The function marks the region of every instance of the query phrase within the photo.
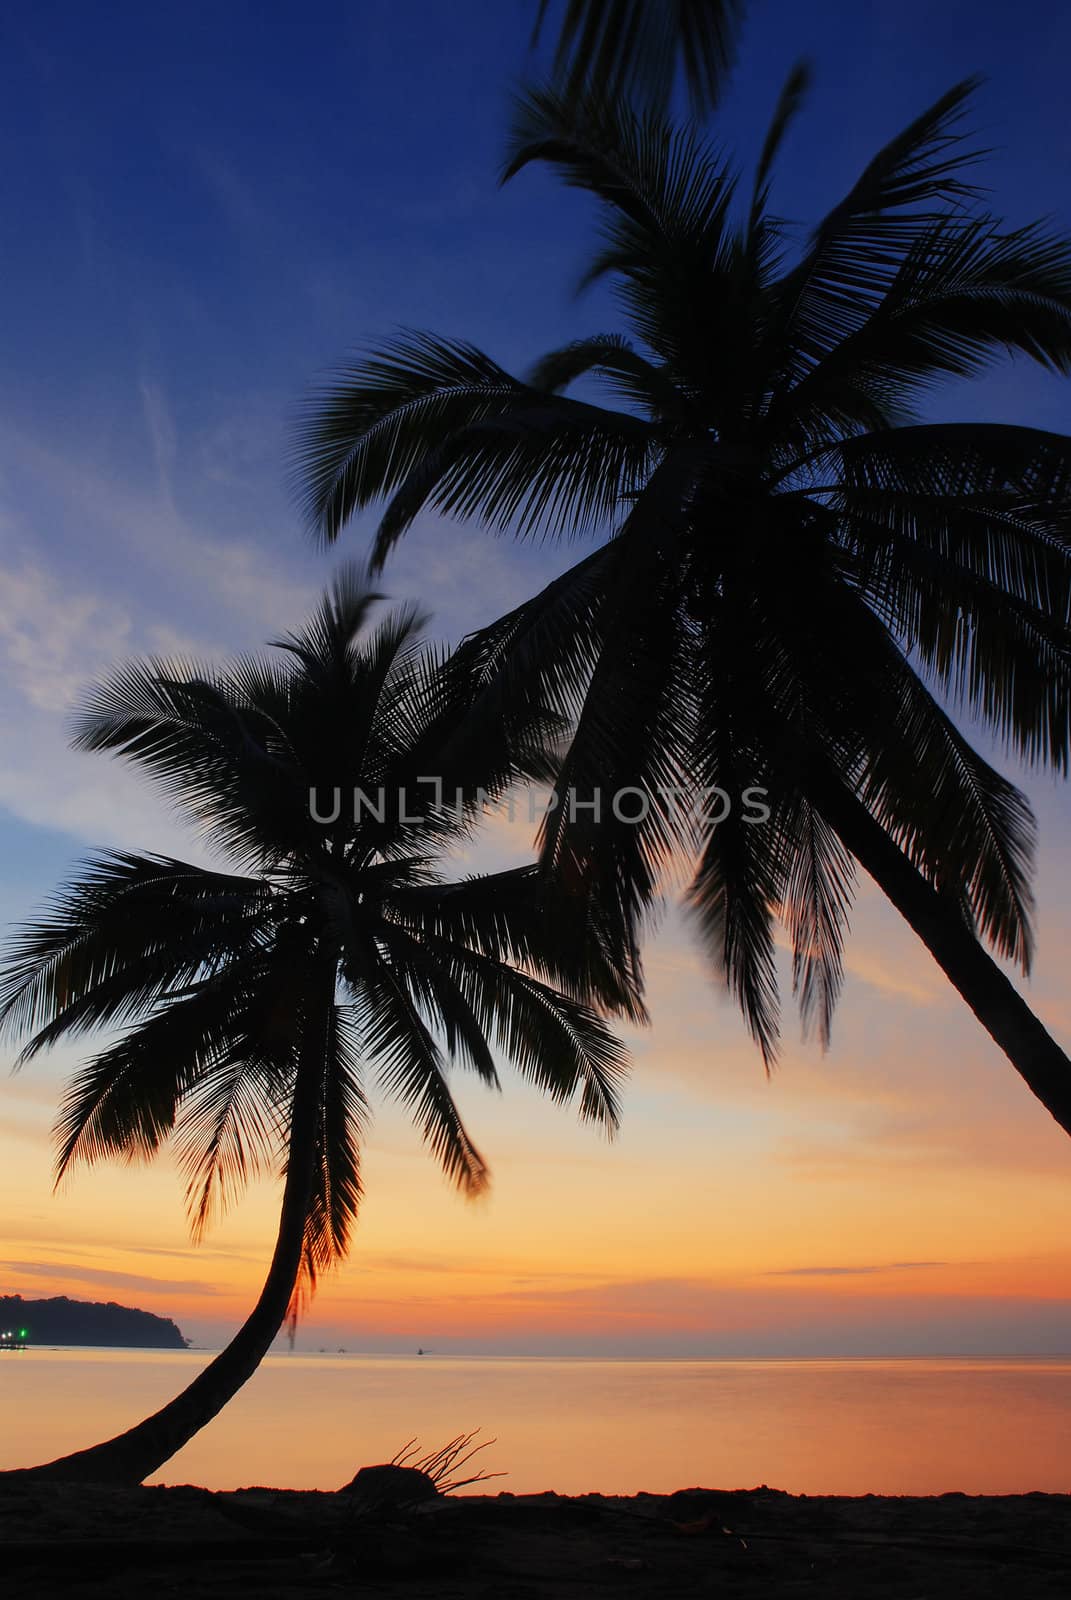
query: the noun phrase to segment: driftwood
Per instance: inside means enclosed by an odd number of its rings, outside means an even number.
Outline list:
[[[462,1468],[478,1454],[498,1441],[493,1437],[473,1445],[480,1431],[478,1427],[467,1434],[456,1436],[439,1450],[415,1460],[417,1445],[416,1438],[409,1441],[392,1459],[391,1465],[400,1467],[404,1465],[426,1474],[440,1493],[447,1494],[475,1483],[507,1475],[502,1472],[490,1472],[478,1471],[467,1476],[457,1476]]]

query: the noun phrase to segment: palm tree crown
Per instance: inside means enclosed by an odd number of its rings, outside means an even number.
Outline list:
[[[420,646],[418,613],[400,609],[370,632],[364,627],[375,596],[358,572],[344,572],[307,627],[281,642],[279,660],[246,658],[220,671],[161,661],[124,667],[98,689],[80,719],[80,746],[118,752],[148,773],[239,869],[220,872],[163,857],[118,853],[95,858],[14,941],[0,987],[0,1016],[7,1028],[31,1037],[22,1058],[88,1030],[117,1025],[122,1033],[74,1073],[58,1122],[58,1169],[107,1157],[147,1158],[172,1136],[185,1172],[195,1231],[254,1174],[305,1167],[300,1271],[307,1287],[347,1250],[361,1195],[360,1168],[368,1073],[409,1107],[442,1168],[469,1194],[484,1187],[488,1171],[451,1098],[445,1067],[454,1059],[497,1086],[493,1045],[557,1101],[579,1094],[580,1114],[613,1131],[626,1056],[595,1007],[639,1011],[634,978],[617,962],[597,924],[574,904],[558,929],[533,868],[445,883],[435,863],[515,779],[546,776],[554,718],[528,709],[477,736],[471,724],[472,673]],[[304,1148],[295,1148],[294,1123],[301,1082],[312,1107]]]
[[[1017,353],[1064,374],[1071,369],[1071,249],[1041,225],[1008,231],[977,202],[959,122],[972,85],[957,86],[890,142],[800,246],[769,207],[776,152],[807,85],[800,69],[788,81],[750,186],[690,130],[616,104],[535,91],[520,102],[506,176],[539,159],[599,202],[602,240],[583,280],[611,279],[625,328],[551,352],[521,381],[467,343],[408,334],[344,370],[312,400],[299,440],[297,472],[311,522],[330,541],[358,509],[387,497],[373,552],[379,564],[425,506],[524,535],[595,535],[601,542],[540,594],[468,643],[499,707],[530,690],[572,717],[576,729],[558,781],[562,789],[640,785],[650,802],[642,827],[557,810],[543,832],[544,861],[584,871],[628,926],[656,892],[665,863],[684,841],[694,857],[690,904],[768,1060],[779,1037],[775,921],[788,926],[802,1011],[827,1035],[837,993],[858,832],[842,825],[844,796],[860,802],[953,919],[1026,968],[1030,958],[1032,818],[1024,797],[973,748],[947,711],[951,701],[997,734],[1018,756],[1067,768],[1071,730],[1070,440],[1026,427],[922,422],[919,409],[933,386]],[[767,788],[771,818],[754,827],[736,809],[717,826],[693,828],[665,795],[681,785]],[[579,379],[601,383],[610,403],[562,392]]]

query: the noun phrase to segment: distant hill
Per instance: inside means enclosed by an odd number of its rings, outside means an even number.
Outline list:
[[[24,1299],[17,1296],[0,1296],[0,1331],[19,1335],[24,1329],[28,1345],[115,1346],[184,1349],[187,1343],[174,1321],[142,1310],[122,1306],[115,1303],[88,1303],[61,1297],[37,1300]]]

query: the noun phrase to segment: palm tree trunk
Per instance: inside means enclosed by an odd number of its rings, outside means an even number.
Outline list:
[[[862,865],[924,943],[940,967],[1043,1105],[1066,1132],[1071,1133],[1071,1061],[1033,1012],[957,911],[920,873],[858,798],[837,782],[815,787],[814,800],[851,854]]]
[[[286,1175],[277,1240],[267,1277],[255,1308],[232,1340],[180,1394],[151,1416],[113,1439],[33,1468],[0,1474],[0,1478],[137,1484],[157,1469],[212,1420],[254,1373],[278,1333],[288,1310],[301,1265],[306,1217],[313,1183],[322,1092],[327,1010],[322,1011],[323,1023],[306,1042],[296,1078],[291,1110]],[[331,969],[331,1000],[334,993],[334,973]]]

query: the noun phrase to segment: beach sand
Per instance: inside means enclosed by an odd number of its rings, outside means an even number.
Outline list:
[[[766,1487],[743,1491],[684,1490],[670,1496],[475,1495],[438,1498],[421,1509],[358,1514],[346,1495],[257,1488],[218,1494],[192,1487],[122,1489],[50,1485],[0,1478],[0,1587],[6,1599],[127,1600],[181,1596],[184,1600],[354,1595],[362,1600],[579,1600],[583,1597],[656,1596],[661,1600],[814,1597],[830,1600],[935,1600],[953,1593],[976,1600],[1013,1595],[1020,1600],[1071,1594],[1071,1497],[1038,1494],[1006,1497],[848,1498],[792,1496]]]

